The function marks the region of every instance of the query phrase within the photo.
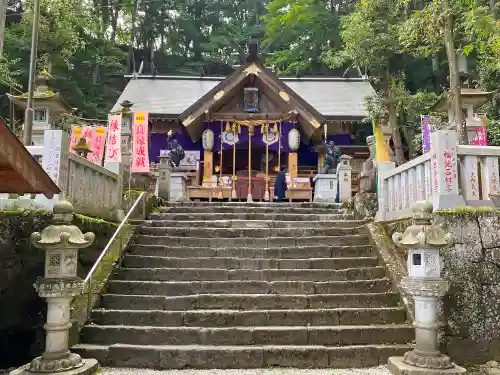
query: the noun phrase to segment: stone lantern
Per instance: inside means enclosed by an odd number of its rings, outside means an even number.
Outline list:
[[[454,364],[448,356],[441,354],[438,348],[438,333],[437,310],[439,300],[445,295],[449,287],[449,282],[441,277],[442,261],[439,250],[452,243],[452,236],[431,222],[433,209],[432,203],[425,201],[415,202],[413,209],[413,222],[404,233],[393,233],[393,241],[397,246],[407,248],[408,252],[407,262],[408,274],[402,281],[402,287],[407,295],[413,297],[415,308],[415,319],[414,323],[416,342],[414,350],[405,353],[404,357],[393,357],[389,358],[388,366],[393,374],[412,374],[416,375],[433,374],[459,374],[466,373],[465,369]]]
[[[96,237],[92,232],[83,234],[78,227],[70,224],[73,218],[73,207],[69,202],[62,200],[54,204],[52,225],[48,226],[40,233],[33,233],[31,239],[34,246],[45,251],[45,270],[44,277],[38,279],[34,285],[40,297],[47,299],[47,321],[45,325],[46,335],[45,351],[41,356],[36,358],[29,364],[11,372],[11,375],[40,373],[81,374],[91,374],[97,367],[97,361],[93,359],[83,359],[78,355],[69,351],[70,305],[73,298],[83,293],[84,281],[77,277],[78,249],[90,246]]]

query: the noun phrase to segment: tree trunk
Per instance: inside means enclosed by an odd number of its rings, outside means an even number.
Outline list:
[[[400,131],[398,121],[398,119],[392,87],[392,78],[388,67],[384,74],[384,84],[388,117],[388,123],[392,131],[392,138],[394,146],[395,152],[395,161],[398,166],[405,163],[404,153]]]
[[[110,41],[114,43],[116,39],[117,29],[117,22],[119,14],[119,9],[120,8],[116,7],[111,14],[111,30]]]
[[[492,15],[495,20],[496,18],[496,0],[489,0],[489,5],[492,12]]]
[[[449,4],[449,0],[442,0],[441,2],[444,16],[445,17],[444,24],[444,41],[448,60],[450,76],[450,87],[448,99],[451,110],[449,114],[453,117],[449,119],[449,128],[457,131],[459,140],[459,144],[468,144],[468,137],[465,120],[462,112],[461,87],[459,72],[457,53],[456,53],[454,37],[454,19],[451,8]]]
[[[135,0],[132,7],[131,22],[132,22],[131,33],[131,38],[128,56],[128,61],[129,69],[131,69],[132,73],[136,73],[136,66],[134,52],[134,48],[136,37],[136,28],[135,24],[136,22],[137,4],[137,0]]]

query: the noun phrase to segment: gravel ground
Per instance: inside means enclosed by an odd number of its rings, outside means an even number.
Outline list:
[[[162,371],[143,369],[111,368],[103,368],[100,374],[107,375],[389,375],[391,374],[385,366],[379,366],[379,367],[359,369],[318,369],[314,370],[300,369],[259,369],[243,370],[239,369],[229,370],[219,370],[215,369],[207,370],[168,370]]]

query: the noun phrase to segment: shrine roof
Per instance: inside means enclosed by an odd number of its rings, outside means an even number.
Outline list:
[[[176,117],[184,112],[223,81],[225,77],[168,76],[167,76],[136,75],[138,76],[125,76],[131,79],[110,112],[119,111],[122,107],[118,104],[124,100],[128,100],[134,103],[134,108],[141,109],[159,117]],[[369,116],[365,108],[365,98],[376,93],[367,79],[353,79],[326,77],[306,77],[302,78],[290,77],[283,77],[279,79],[325,118],[354,119],[362,119]]]
[[[41,166],[12,131],[4,123],[0,121],[0,193],[13,193],[17,194],[36,193],[43,194],[50,198],[55,194],[61,192],[59,188],[48,175]]]

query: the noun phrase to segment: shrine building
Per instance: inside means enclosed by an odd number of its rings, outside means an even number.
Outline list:
[[[151,164],[158,163],[160,155],[167,150],[167,144],[175,139],[184,148],[186,156],[179,167],[188,177],[189,198],[206,198],[208,193],[204,186],[221,186],[220,198],[229,198],[236,191],[238,200],[247,197],[247,181],[252,180],[253,199],[259,200],[264,198],[264,190],[272,189],[274,178],[280,166],[287,169],[293,185],[304,189],[303,194],[298,193],[297,198],[306,200],[310,198],[310,179],[322,169],[322,144],[333,140],[343,153],[353,157],[353,191],[358,189],[357,176],[361,169],[361,164],[370,156],[365,138],[373,131],[365,105],[365,98],[375,94],[370,82],[365,78],[299,77],[280,77],[260,63],[257,55],[249,54],[246,62],[227,77],[130,75],[130,80],[111,112],[116,113],[123,109],[123,103],[128,103],[132,112],[144,111],[149,113],[149,155]],[[127,125],[122,124],[122,132],[127,132]],[[266,175],[269,184],[265,188]],[[236,186],[232,189],[233,180]]]

